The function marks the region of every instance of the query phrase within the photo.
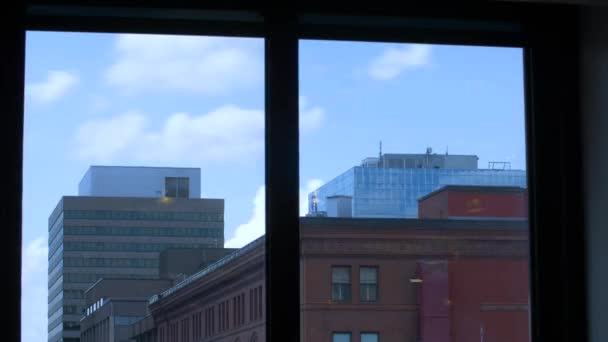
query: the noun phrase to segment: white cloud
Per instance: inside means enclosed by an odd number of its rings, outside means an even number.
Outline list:
[[[127,94],[131,94],[146,91],[165,91],[172,90],[203,94],[218,94],[234,88],[239,88],[259,84],[263,79],[263,45],[261,40],[249,38],[202,37],[190,36],[167,36],[124,34],[119,36],[116,43],[117,61],[106,70],[105,77],[109,84],[119,87]]]
[[[299,101],[299,111],[300,127],[301,131],[305,132],[309,132],[321,126],[324,121],[325,117],[325,113],[323,108],[316,106],[310,107],[307,98],[304,96],[300,96]]]
[[[248,222],[237,227],[233,237],[225,243],[225,248],[240,248],[265,234],[265,186],[260,186],[257,191],[253,203],[253,214]]]
[[[49,71],[46,80],[27,85],[26,86],[26,96],[36,102],[47,103],[57,100],[66,94],[79,82],[77,76],[72,73],[65,71]]]
[[[236,228],[233,237],[224,243],[226,248],[240,248],[261,236],[265,234],[265,186],[260,186],[257,191],[253,201],[253,212],[251,217],[247,223],[242,224]],[[306,187],[300,189],[300,216],[305,216],[308,212],[308,194],[320,187],[323,183],[323,181],[319,179],[311,179],[306,183]]]
[[[148,119],[142,114],[135,112],[104,120],[88,121],[80,127],[76,136],[77,153],[80,158],[100,162],[117,162],[121,161],[146,162],[173,162],[181,160],[232,160],[258,154],[263,151],[264,129],[264,116],[262,111],[242,109],[232,105],[226,105],[206,114],[195,116],[184,113],[177,113],[168,117],[159,131],[150,130]]]
[[[373,78],[379,80],[386,80],[391,79],[408,69],[425,66],[429,64],[431,50],[431,46],[425,45],[413,44],[398,48],[389,48],[371,62],[368,69],[368,75]]]
[[[311,179],[307,181],[305,188],[300,188],[300,196],[299,200],[300,212],[300,216],[305,216],[308,212],[308,194],[322,186],[325,183],[320,179]]]
[[[23,322],[29,322],[21,327],[22,342],[35,342],[47,340],[47,297],[48,293],[47,278],[47,266],[48,250],[46,238],[41,237],[32,241],[23,248],[22,265],[22,295],[21,299],[22,307],[21,318]]]
[[[139,143],[144,133],[144,127],[146,123],[146,119],[142,114],[135,112],[131,112],[123,115],[106,120],[95,120],[87,122],[80,127],[76,136],[76,142],[79,156],[84,159],[93,159],[97,162],[107,162],[111,160],[118,154],[125,151],[134,144]]]
[[[112,118],[87,121],[80,126],[76,133],[74,144],[78,158],[96,163],[125,162],[165,163],[183,161],[236,160],[259,156],[264,150],[264,114],[262,110],[245,109],[232,105],[225,105],[205,114],[193,115],[186,113],[176,113],[169,116],[159,129],[154,130],[148,118],[140,112],[133,111]],[[317,128],[324,122],[324,110],[317,106],[309,107],[306,98],[302,97],[300,114],[302,132],[307,133]]]

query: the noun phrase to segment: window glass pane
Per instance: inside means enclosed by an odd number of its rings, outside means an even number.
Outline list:
[[[252,334],[260,341],[265,340],[264,279],[265,184],[264,41],[260,38],[27,31],[25,72],[22,309],[22,342],[40,342],[118,340],[191,341],[195,339],[249,341]],[[247,316],[249,293],[256,293],[255,315]],[[169,314],[159,321],[159,307],[167,307]],[[209,288],[210,279],[229,286]],[[239,297],[240,308],[226,305]],[[233,323],[231,309],[242,316]]]
[[[184,198],[188,198],[189,196],[189,179],[185,177],[182,177],[178,178],[178,185],[177,189],[178,197]]]
[[[372,267],[361,267],[360,270],[360,282],[363,284],[375,284],[377,281],[377,269]]]
[[[528,192],[526,164],[523,48],[318,40],[301,40],[299,44],[300,203],[301,301],[302,341],[325,341],[334,338],[338,332],[352,332],[356,341],[377,341],[380,337],[398,341],[529,341],[529,271]]]
[[[165,178],[165,197],[177,197],[177,178],[173,177],[169,177]]]
[[[332,270],[332,282],[337,283],[350,283],[350,268],[346,267],[333,267]]]
[[[334,333],[333,336],[333,342],[350,342],[350,334],[348,333]]]

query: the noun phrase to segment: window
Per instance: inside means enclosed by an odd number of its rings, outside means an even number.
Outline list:
[[[333,333],[332,336],[332,342],[350,342],[351,340],[351,333],[345,333],[342,332],[338,333]]]
[[[378,294],[378,267],[360,267],[360,302],[376,302]]]
[[[379,340],[378,333],[374,332],[364,332],[366,333],[361,333],[361,342],[379,342]]]
[[[189,198],[189,178],[185,177],[165,177],[165,197],[182,198]]]
[[[331,295],[332,301],[339,302],[349,302],[351,299],[351,266],[334,266],[331,270],[331,278],[332,282],[331,291]]]

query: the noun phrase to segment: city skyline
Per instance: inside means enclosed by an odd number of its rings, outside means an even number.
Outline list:
[[[201,197],[226,199],[226,241],[240,247],[263,233],[264,216],[263,107],[263,41],[258,39],[29,32],[27,38],[24,161],[23,244],[24,317],[29,317],[37,328],[23,330],[24,341],[38,341],[36,334],[46,330],[45,318],[38,313],[36,303],[46,300],[46,219],[60,196],[76,194],[78,180],[90,164],[202,167]],[[367,157],[376,155],[378,141],[383,140],[385,153],[421,153],[428,145],[440,151],[445,146],[454,154],[478,153],[481,166],[491,160],[511,161],[514,168],[525,169],[522,49],[509,48],[304,41],[300,43],[301,208],[306,209],[306,194]]]

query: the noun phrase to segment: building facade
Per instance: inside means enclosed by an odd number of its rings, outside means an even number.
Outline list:
[[[156,337],[155,342],[187,342],[191,341],[246,342],[265,342],[265,325],[266,319],[265,304],[265,261],[264,238],[262,237],[182,281],[175,286],[151,298],[149,308],[152,317],[132,325],[132,338],[135,342],[150,341],[151,335]]]
[[[377,158],[368,158],[363,161],[361,166],[356,166],[339,175],[308,195],[310,216],[332,216],[334,198],[342,198],[340,207],[350,206],[348,217],[395,218],[416,218],[418,213],[418,199],[444,186],[450,185],[505,186],[527,187],[526,172],[522,170],[512,170],[507,168],[493,169],[477,169],[477,156],[459,155],[458,156],[430,154],[387,154]],[[344,202],[345,197],[350,199]]]
[[[519,218],[524,219],[528,217],[528,196],[527,189],[518,187],[498,187],[500,186],[489,187],[450,185],[439,189],[419,199],[419,212],[418,217],[424,219],[444,219],[477,218],[491,219],[510,218]]]
[[[357,219],[309,217],[301,219],[301,341],[362,342],[457,342],[480,341],[480,330],[483,335],[481,341],[504,341],[496,339],[483,339],[483,336],[510,336],[509,342],[526,342],[528,327],[528,237],[527,222],[516,219],[488,220]],[[261,238],[149,300],[151,317],[133,326],[133,340],[138,341],[172,342],[195,341],[249,342],[264,341],[265,318],[264,297],[264,244]],[[150,339],[152,330],[156,339]]]
[[[98,281],[85,292],[85,312],[80,322],[80,342],[118,342],[129,341],[130,325],[148,315],[148,297],[172,286],[172,281],[167,279],[152,280],[120,279],[109,279],[103,278]]]
[[[117,167],[113,174],[122,189],[114,198],[108,190],[116,188],[104,172],[103,182],[99,182],[91,171],[87,174],[85,183],[97,184],[90,193],[104,196],[66,196],[61,199],[49,218],[48,341],[78,341],[80,334],[79,323],[85,309],[84,291],[101,278],[158,279],[160,274],[160,253],[169,248],[224,248],[224,202],[220,199],[203,199],[190,197],[197,191],[188,192],[189,197],[182,197],[186,184],[200,184],[200,174],[191,181],[182,181],[188,178],[172,169],[161,168],[156,171],[157,184],[153,185],[148,181],[134,184],[131,190],[120,176],[123,168]],[[156,197],[143,197],[143,185],[163,189],[168,196]],[[147,174],[155,168],[127,168],[131,171],[141,169]],[[104,167],[105,172],[113,168]],[[166,177],[159,177],[163,172]]]

